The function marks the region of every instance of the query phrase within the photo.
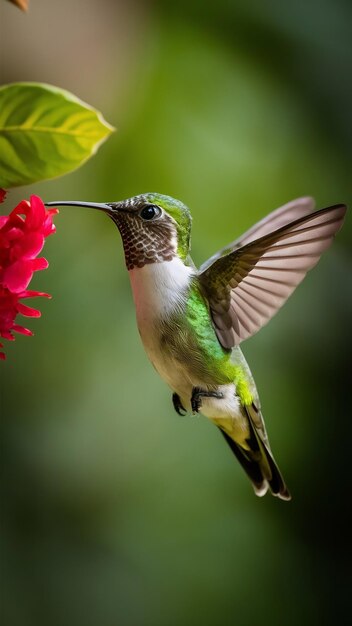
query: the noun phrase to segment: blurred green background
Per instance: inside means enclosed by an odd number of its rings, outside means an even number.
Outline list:
[[[139,339],[119,235],[105,215],[69,207],[56,218],[57,234],[48,240],[45,251],[51,267],[34,278],[33,287],[53,293],[53,301],[38,302],[43,319],[30,321],[36,338],[19,337],[7,347],[7,361],[1,365],[1,615],[5,626],[143,626],[314,625],[346,623],[350,581],[348,506],[350,482],[351,380],[351,216],[332,247],[273,321],[243,347],[256,379],[273,450],[293,495],[292,503],[254,496],[251,485],[214,427],[203,418],[179,417],[172,410],[171,395],[148,362]],[[28,15],[1,1],[1,81],[36,80],[64,87],[98,108],[119,130],[87,165],[63,178],[11,191],[3,213],[32,192],[46,199],[117,200],[149,190],[181,198],[193,211],[193,257],[198,264],[274,208],[299,195],[315,195],[319,207],[351,201],[352,91],[351,3],[341,0],[254,1],[236,0],[159,2],[92,0],[31,1]]]

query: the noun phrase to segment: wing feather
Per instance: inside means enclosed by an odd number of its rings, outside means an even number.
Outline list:
[[[258,222],[237,239],[224,248],[220,250],[209,259],[200,267],[200,271],[204,271],[217,259],[228,254],[233,251],[240,248],[249,243],[277,230],[282,227],[300,218],[312,213],[315,207],[315,202],[313,197],[302,197],[289,202],[275,210]]]
[[[223,256],[219,256],[199,274],[200,283],[209,302],[214,324],[220,343],[226,348],[230,348],[252,335],[271,319],[311,268],[317,263],[323,251],[329,247],[334,236],[341,226],[347,209],[344,205],[337,205],[309,214],[305,214],[309,203],[303,204],[300,208],[303,215],[294,221],[266,234]],[[297,213],[297,206],[289,208],[283,207],[272,214],[273,218],[262,222],[260,227],[254,227],[247,234],[247,239],[255,233],[262,233],[270,225],[279,223],[293,212]]]

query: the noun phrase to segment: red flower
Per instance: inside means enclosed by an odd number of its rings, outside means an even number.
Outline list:
[[[44,257],[36,258],[43,248],[46,237],[55,232],[55,227],[52,222],[52,216],[57,213],[57,209],[46,210],[42,200],[37,196],[32,195],[29,201],[21,201],[15,209],[7,216],[0,216],[0,337],[10,340],[14,340],[13,331],[27,335],[32,335],[31,331],[15,323],[15,319],[18,313],[28,317],[40,317],[40,311],[24,305],[20,300],[26,298],[37,296],[50,297],[47,293],[26,290],[35,271],[48,268],[48,262]],[[0,203],[4,198],[6,193],[0,190]],[[5,359],[4,353],[0,351],[0,359]]]

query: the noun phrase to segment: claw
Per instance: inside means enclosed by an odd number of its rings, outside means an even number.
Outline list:
[[[173,405],[176,412],[181,416],[185,416],[187,412],[183,405],[182,404],[179,396],[177,393],[173,393],[172,398]]]
[[[204,390],[199,387],[194,387],[192,391],[191,401],[191,405],[193,414],[198,413],[201,407],[202,403],[201,397],[211,397],[219,399],[223,398],[223,393],[215,391],[210,391]]]
[[[201,389],[197,387],[194,387],[192,391],[191,401],[191,405],[193,414],[198,413],[202,403],[201,402]]]

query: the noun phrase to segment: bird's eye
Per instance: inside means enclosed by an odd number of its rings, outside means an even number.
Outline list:
[[[143,220],[152,220],[160,216],[161,212],[161,210],[158,206],[150,204],[145,206],[144,206],[142,210],[140,211],[140,215]]]

